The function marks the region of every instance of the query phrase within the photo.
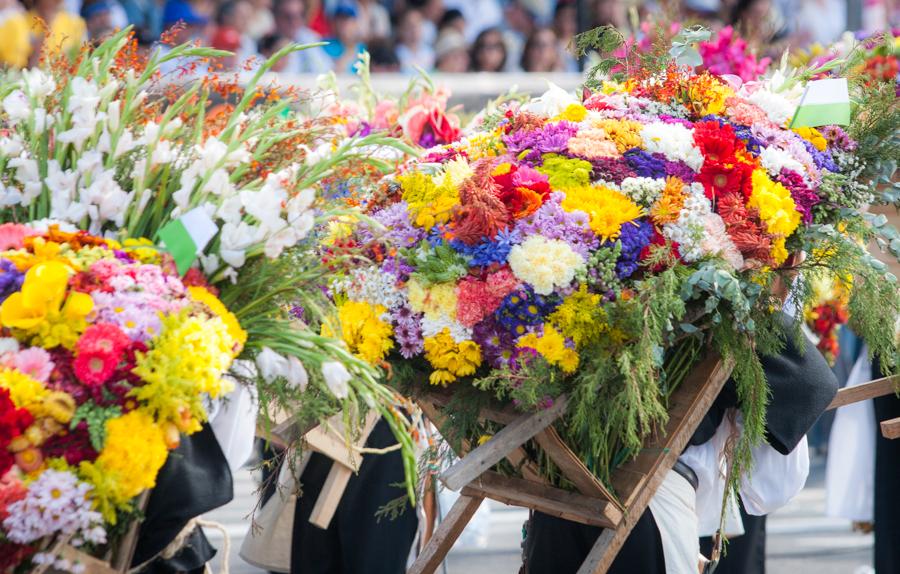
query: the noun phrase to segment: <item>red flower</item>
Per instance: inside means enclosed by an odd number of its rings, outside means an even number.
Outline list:
[[[727,194],[720,197],[716,209],[726,225],[726,230],[735,245],[744,257],[749,266],[754,266],[752,262],[756,262],[755,267],[770,266],[774,264],[771,254],[771,246],[772,238],[764,230],[756,210],[747,209],[741,196],[733,194]]]
[[[506,206],[498,198],[499,187],[491,175],[495,164],[489,160],[483,160],[475,165],[473,176],[463,183],[460,190],[460,204],[455,210],[453,216],[453,237],[469,245],[473,245],[486,238],[494,238],[499,231],[507,228],[509,216]]]
[[[89,351],[85,352],[80,352],[73,363],[74,372],[78,379],[86,385],[94,387],[102,385],[109,380],[115,371],[119,363],[119,356],[114,354],[100,351]]]
[[[732,128],[729,124],[720,125],[714,121],[707,121],[694,124],[694,141],[705,157],[705,163],[731,164],[736,162],[735,153],[740,146]]]
[[[706,197],[714,202],[724,195],[738,194],[742,201],[747,202],[752,192],[752,168],[748,165],[740,162],[730,163],[717,163],[705,161],[695,180],[703,184]]]
[[[510,164],[508,172],[492,175],[494,182],[499,185],[497,194],[501,202],[505,204],[511,217],[516,219],[528,216],[535,212],[549,196],[551,190],[547,176],[527,166],[518,166]]]
[[[79,355],[83,353],[104,353],[114,355],[118,357],[131,343],[130,338],[116,325],[109,323],[98,323],[88,327],[82,335],[77,344],[76,348]]]
[[[4,475],[14,464],[14,458],[8,448],[9,443],[24,432],[27,427],[32,424],[33,418],[30,412],[25,409],[17,408],[10,398],[9,391],[4,388],[0,388],[0,476]]]

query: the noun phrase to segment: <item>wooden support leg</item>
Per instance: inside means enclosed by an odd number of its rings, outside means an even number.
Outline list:
[[[881,422],[880,424],[883,436],[888,439],[900,439],[900,417]]]
[[[409,569],[407,574],[432,574],[442,562],[484,499],[478,496],[461,495],[452,507],[444,521],[440,524],[420,555]]]

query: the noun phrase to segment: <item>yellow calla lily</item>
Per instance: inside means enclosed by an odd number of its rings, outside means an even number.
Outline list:
[[[24,329],[31,329],[37,327],[40,323],[46,319],[46,308],[36,307],[32,307],[25,304],[25,298],[21,292],[11,294],[0,307],[0,320],[3,326]]]
[[[93,310],[93,299],[86,293],[73,292],[66,298],[67,287],[71,269],[59,261],[45,261],[34,266],[26,273],[21,291],[10,295],[0,307],[0,322],[3,326],[28,330],[36,327],[62,312],[69,319],[82,319]]]
[[[67,299],[62,311],[65,317],[69,319],[78,319],[86,317],[93,309],[94,305],[93,299],[86,293],[72,291]]]

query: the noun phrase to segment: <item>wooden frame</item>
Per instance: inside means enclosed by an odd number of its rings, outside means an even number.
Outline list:
[[[484,499],[489,498],[507,504],[525,507],[580,523],[603,527],[603,531],[577,574],[605,574],[630,533],[730,376],[733,366],[712,353],[697,365],[670,398],[668,424],[651,432],[642,453],[614,471],[611,480],[616,496],[590,472],[559,436],[551,425],[566,412],[568,398],[562,394],[549,409],[530,414],[519,414],[508,408],[494,406],[481,410],[481,418],[506,425],[486,443],[469,452],[470,445],[464,443],[460,460],[439,476],[446,487],[462,491],[460,496],[409,570],[407,574],[431,574],[438,568]],[[522,446],[532,438],[579,492],[568,491],[546,484],[534,469],[522,464]],[[900,377],[888,377],[839,391],[829,409],[896,392]],[[424,413],[440,429],[447,424],[439,409],[450,399],[448,393],[434,392],[417,399]],[[522,478],[503,476],[490,469],[505,458],[521,469]],[[888,438],[900,438],[900,419],[882,422],[882,433]]]
[[[481,417],[505,425],[489,441],[469,452],[464,444],[460,460],[440,475],[440,479],[448,488],[461,491],[461,495],[409,570],[408,574],[430,574],[437,569],[483,500],[487,498],[536,510],[580,523],[603,527],[603,531],[578,574],[606,572],[627,537],[729,377],[733,367],[717,355],[711,354],[698,364],[670,398],[668,424],[651,432],[643,451],[633,460],[614,471],[611,481],[618,498],[590,472],[558,435],[552,425],[565,413],[568,403],[566,395],[559,396],[550,408],[535,413],[523,414],[501,407],[482,409]],[[522,478],[503,476],[489,469],[502,460],[521,461],[521,447],[532,438],[579,492],[572,492],[546,484],[533,469],[522,466]],[[440,430],[445,423],[438,407],[446,402],[447,396],[437,392],[417,399],[423,411]]]

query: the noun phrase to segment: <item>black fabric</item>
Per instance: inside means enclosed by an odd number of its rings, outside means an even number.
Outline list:
[[[883,572],[892,573],[900,572],[900,491],[897,487],[900,474],[900,439],[885,439],[880,432],[880,425],[876,424],[876,428],[871,431],[877,433],[875,464],[874,520],[875,524],[875,569],[879,574]],[[895,418],[900,417],[900,400],[894,394],[874,399],[876,423]],[[873,366],[873,379],[888,375],[880,371],[876,362]]]
[[[205,423],[200,431],[188,437],[182,437],[179,447],[171,452],[157,479],[157,483],[150,496],[141,528],[132,567],[139,565],[154,557],[168,545],[192,519],[230,502],[233,497],[233,487],[232,476],[227,462],[209,425]],[[143,571],[153,574],[164,574],[181,571],[188,572],[200,568],[215,555],[215,550],[198,529],[190,538],[187,545],[170,561],[156,560]]]
[[[309,523],[309,517],[333,463],[330,459],[317,453],[312,455],[301,477],[302,496],[298,498],[294,521],[291,560],[291,574],[404,574],[409,552],[417,530],[418,519],[414,509],[408,506],[402,515],[393,520],[387,517],[377,520],[376,513],[381,507],[405,494],[404,475],[401,455],[397,450],[383,455],[365,455],[358,474],[351,478],[328,530],[321,529]],[[367,440],[367,447],[384,448],[397,443],[387,423],[381,419]]]
[[[824,411],[837,392],[838,386],[837,379],[824,358],[812,342],[807,339],[802,351],[795,343],[792,336],[786,336],[784,349],[778,356],[760,356],[770,391],[770,399],[766,415],[766,439],[775,450],[786,456],[795,448]],[[703,444],[712,438],[724,415],[726,409],[739,406],[735,382],[730,379],[690,441],[692,445]],[[782,313],[783,332],[788,333],[790,329],[790,317]]]
[[[714,574],[765,574],[766,532],[766,516],[755,516],[747,514],[741,503],[740,512],[745,534],[728,540],[724,555],[721,559]],[[707,557],[711,557],[713,542],[711,537],[701,537],[700,542],[701,553]]]
[[[529,574],[575,574],[587,556],[602,531],[599,527],[587,526],[535,511],[530,522],[525,543],[525,556],[524,573]],[[608,572],[610,574],[666,574],[660,533],[649,509],[644,512],[627,539]]]

